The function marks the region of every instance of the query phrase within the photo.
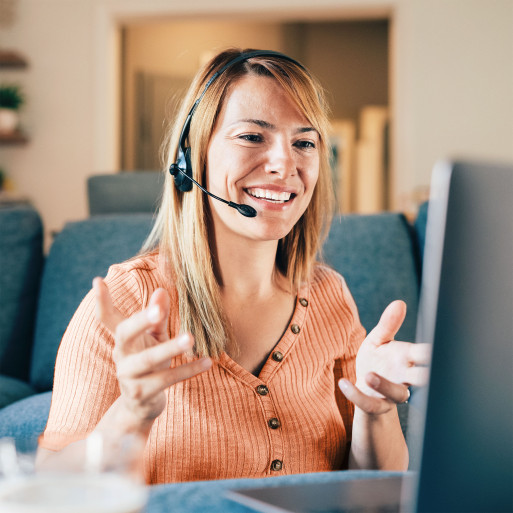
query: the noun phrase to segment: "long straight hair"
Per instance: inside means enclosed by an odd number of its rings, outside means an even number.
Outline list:
[[[207,229],[209,206],[204,194],[196,187],[184,194],[177,189],[168,170],[171,164],[176,161],[181,130],[189,111],[213,74],[242,53],[240,49],[230,49],[217,55],[198,72],[188,89],[177,116],[165,139],[163,150],[165,180],[162,200],[153,229],[143,247],[143,252],[158,250],[160,271],[168,281],[168,287],[176,289],[179,306],[180,332],[192,332],[195,339],[195,353],[200,356],[218,357],[232,341],[228,322],[223,312],[220,287],[216,277]],[[300,219],[288,234],[277,243],[276,268],[288,279],[292,291],[296,291],[302,282],[311,277],[317,254],[328,231],[333,209],[333,192],[329,159],[327,106],[322,88],[309,73],[294,63],[276,56],[257,56],[229,67],[211,84],[197,108],[192,120],[189,135],[194,179],[202,184],[208,145],[227,92],[242,77],[248,75],[268,76],[276,80],[319,134],[320,167],[318,180],[309,205]]]

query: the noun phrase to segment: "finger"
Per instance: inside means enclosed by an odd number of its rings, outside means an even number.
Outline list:
[[[189,334],[184,334],[179,337],[171,340],[166,341],[137,353],[129,355],[119,361],[117,367],[117,373],[118,379],[140,377],[157,370],[161,370],[169,367],[172,358],[179,355],[192,348],[193,344],[193,337]]]
[[[375,328],[369,333],[369,339],[377,346],[388,342],[394,339],[395,336],[402,324],[406,315],[406,304],[400,300],[396,300],[388,305]]]
[[[152,332],[162,321],[163,317],[163,312],[160,305],[156,304],[136,313],[125,319],[117,325],[115,332],[116,343],[115,350],[117,354],[125,355],[141,351],[143,347],[131,344],[138,337],[148,332]]]
[[[370,396],[365,394],[349,381],[343,378],[338,383],[340,389],[347,399],[353,403],[359,408],[366,413],[376,415],[385,413],[391,409],[393,405],[385,399]]]
[[[127,380],[122,387],[124,396],[134,402],[141,403],[149,401],[156,395],[173,385],[191,378],[211,368],[212,362],[210,358],[202,358],[174,368],[159,371],[144,378],[139,378],[132,380]]]
[[[394,383],[373,372],[369,372],[365,377],[365,381],[368,386],[382,395],[388,400],[398,404],[406,402],[409,399],[410,395],[408,388],[405,384],[400,384]]]
[[[124,317],[118,309],[114,307],[108,288],[103,279],[99,277],[93,279],[92,285],[96,300],[95,309],[96,318],[102,322],[113,334],[117,327],[124,319]]]
[[[432,350],[431,344],[423,343],[410,343],[408,349],[408,356],[407,354],[408,361],[416,365],[429,365],[431,360],[431,356]]]
[[[404,378],[404,383],[410,386],[421,387],[427,385],[429,377],[429,367],[410,367],[405,371]]]
[[[148,308],[156,306],[160,309],[161,315],[160,320],[151,328],[151,334],[160,342],[166,341],[169,337],[168,330],[168,323],[170,308],[170,300],[168,292],[162,288],[158,288],[153,293],[148,304]]]

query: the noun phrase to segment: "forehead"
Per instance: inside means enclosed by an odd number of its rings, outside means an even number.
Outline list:
[[[269,122],[283,120],[304,125],[310,124],[296,103],[285,89],[273,77],[254,75],[249,74],[242,77],[231,84],[227,90],[220,112],[218,122],[223,124],[227,122],[233,123],[240,119],[262,119],[262,115]]]

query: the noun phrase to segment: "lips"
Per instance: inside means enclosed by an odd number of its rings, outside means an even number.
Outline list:
[[[285,203],[295,196],[295,194],[291,192],[285,191],[280,191],[254,187],[245,189],[245,192],[249,195],[257,199],[268,201],[272,203]]]

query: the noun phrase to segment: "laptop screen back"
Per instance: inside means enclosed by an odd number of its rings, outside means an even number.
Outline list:
[[[421,301],[417,339],[434,343],[424,429],[423,446],[416,508],[417,512],[513,512],[513,195],[513,167],[456,162],[440,164],[435,168],[428,217]]]

